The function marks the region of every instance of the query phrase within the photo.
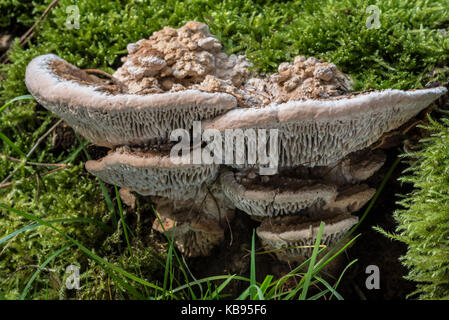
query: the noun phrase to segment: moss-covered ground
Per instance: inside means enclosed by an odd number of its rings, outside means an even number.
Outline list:
[[[377,0],[340,0],[268,1],[256,0],[187,0],[183,1],[163,0],[62,0],[38,26],[32,39],[21,47],[17,40],[9,54],[9,63],[0,65],[0,106],[11,99],[28,93],[23,81],[26,64],[35,56],[51,52],[82,68],[96,68],[111,72],[120,65],[120,59],[126,52],[127,44],[149,36],[166,25],[179,27],[191,19],[205,22],[224,45],[225,52],[246,54],[259,72],[272,72],[280,62],[292,60],[298,54],[317,57],[334,63],[355,80],[355,90],[389,88],[412,89],[436,83],[446,84],[449,74],[449,37],[446,31],[449,24],[449,0]],[[14,162],[0,156],[0,182],[13,173],[8,180],[15,184],[0,188],[0,202],[46,220],[68,219],[54,222],[57,227],[111,263],[139,275],[148,281],[159,279],[164,268],[163,248],[155,245],[145,220],[152,212],[151,207],[143,201],[136,213],[125,209],[125,218],[130,226],[132,256],[126,243],[113,188],[102,184],[83,169],[90,150],[82,140],[75,139],[68,148],[54,149],[49,138],[43,140],[28,160],[43,163],[69,163],[70,167],[45,175],[49,168]],[[443,230],[438,229],[439,234],[447,240],[447,216],[441,206],[447,197],[446,165],[446,127],[435,126],[440,135],[432,141],[434,147],[419,155],[423,169],[418,168],[413,183],[422,190],[404,202],[412,212],[417,234],[401,229],[403,240],[411,245],[410,257],[403,260],[411,268],[411,278],[428,281],[448,277],[448,258],[438,258],[447,255],[447,242],[442,249],[424,253],[436,257],[420,267],[414,261],[421,258],[412,245],[428,235],[420,222],[424,213],[435,210],[440,213],[435,218]],[[50,256],[71,242],[63,235],[49,228],[30,226],[31,221],[3,208],[0,212],[0,239],[12,235],[0,244],[0,297],[18,298],[32,275]],[[81,266],[84,289],[78,298],[122,298],[115,281],[75,245],[65,250],[52,260],[36,279],[27,294],[27,298],[39,299],[73,297],[64,288],[64,270],[70,263]],[[0,113],[0,133],[12,143],[0,142],[0,154],[22,159],[58,119],[31,100],[21,100],[11,104]],[[19,36],[36,21],[51,1],[47,0],[22,1],[0,0],[0,33],[10,31]],[[445,283],[422,289],[426,297],[447,297],[447,279]],[[66,9],[74,4],[79,8],[79,29],[68,29],[65,24],[71,13]],[[378,5],[380,28],[367,28],[367,22],[373,22],[373,11],[367,11],[368,5]],[[420,177],[429,174],[436,179],[422,187]],[[397,212],[398,222],[405,226],[411,222],[402,218],[402,212]],[[428,195],[435,195],[428,207],[423,207]],[[446,187],[434,194],[434,185]],[[25,227],[30,229],[17,235],[13,233]],[[431,263],[437,270],[428,268]]]

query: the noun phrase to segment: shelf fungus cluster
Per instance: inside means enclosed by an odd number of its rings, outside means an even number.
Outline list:
[[[111,149],[104,158],[86,162],[86,170],[107,182],[152,198],[158,215],[152,228],[174,237],[176,246],[188,256],[207,255],[222,241],[237,208],[261,222],[256,232],[267,250],[275,250],[281,260],[299,260],[310,255],[320,221],[325,221],[323,243],[333,246],[359,219],[354,214],[371,199],[376,191],[365,182],[384,164],[385,156],[382,151],[371,148],[383,135],[403,125],[447,91],[443,87],[405,91],[389,90],[352,93],[350,78],[330,63],[298,56],[290,63],[282,63],[275,74],[258,76],[245,56],[227,55],[205,24],[192,21],[178,29],[166,27],[145,39],[129,45],[121,67],[106,79],[89,70],[82,70],[53,54],[42,55],[32,60],[26,69],[26,84],[30,92],[42,106],[58,115],[93,144]],[[188,142],[176,153],[178,161],[173,161],[173,150],[180,142],[172,137],[177,130],[184,130]],[[213,161],[203,161],[212,140],[218,145],[232,146],[223,153],[213,149]],[[275,151],[275,165],[267,175],[262,148],[271,155]],[[214,139],[195,141],[194,125],[201,122],[201,137],[207,130]],[[249,132],[258,133],[273,129],[277,134],[254,142]],[[229,143],[226,139],[230,132],[244,133],[244,140]],[[232,159],[238,154],[248,155],[241,161],[216,161],[230,154]]]

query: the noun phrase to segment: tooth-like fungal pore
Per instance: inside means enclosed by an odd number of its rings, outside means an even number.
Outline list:
[[[311,220],[304,216],[298,216],[271,218],[264,220],[256,232],[267,250],[274,250],[280,260],[289,261],[307,258],[311,256],[321,220],[325,222],[322,238],[320,243],[329,247],[334,246],[346,233],[350,228],[358,222],[358,217],[349,215],[350,214],[332,215],[323,214],[320,219]]]
[[[218,166],[214,164],[207,165],[201,164],[192,164],[191,159],[183,158],[184,163],[175,164],[172,161],[169,154],[152,151],[148,151],[144,153],[138,153],[134,152],[128,148],[117,148],[116,150],[105,157],[97,161],[92,160],[86,162],[86,169],[91,173],[108,183],[131,189],[142,195],[163,196],[172,199],[187,199],[195,197],[200,191],[202,185],[214,180],[218,172]]]
[[[291,101],[280,104],[275,104],[262,108],[238,108],[230,111],[208,122],[204,129],[217,129],[225,135],[225,131],[231,129],[278,129],[278,135],[277,150],[279,154],[279,167],[309,166],[325,166],[334,164],[349,154],[366,148],[375,142],[385,133],[399,127],[428,106],[432,102],[446,92],[445,87],[404,91],[391,89],[337,97],[328,99],[318,100]],[[241,151],[246,155],[249,147],[245,145],[246,150]]]
[[[382,166],[385,160],[385,154],[379,150],[374,152],[367,150],[349,156],[331,167],[317,167],[313,168],[301,167],[282,170],[279,174],[272,176],[259,176],[252,170],[240,171],[236,173],[228,170],[220,174],[220,181],[224,193],[236,207],[250,215],[262,217],[272,217],[282,215],[293,215],[302,213],[319,211],[324,209],[336,212],[354,212],[360,209],[374,194],[375,190],[360,182],[370,177]]]
[[[270,181],[265,184],[254,184],[248,183],[245,187],[244,183],[240,183],[236,180],[233,172],[228,171],[221,174],[220,178],[223,190],[226,195],[236,207],[250,215],[263,217],[294,214],[312,206],[321,205],[331,202],[337,195],[337,187],[320,183],[284,177],[278,177],[277,181]]]
[[[237,106],[236,98],[231,95],[223,93],[209,93],[196,90],[188,90],[160,94],[138,95],[125,93],[113,94],[106,91],[103,83],[56,56],[49,54],[34,58],[27,67],[26,71],[25,82],[29,91],[36,99],[42,105],[65,120],[69,125],[91,142],[97,145],[109,147],[124,145],[135,145],[158,142],[167,142],[171,133],[177,129],[190,129],[194,121],[204,120],[213,118]]]

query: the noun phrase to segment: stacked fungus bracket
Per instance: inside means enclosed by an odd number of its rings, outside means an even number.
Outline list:
[[[331,247],[359,220],[354,214],[374,195],[375,189],[366,182],[385,162],[384,152],[370,148],[386,133],[400,127],[446,92],[444,87],[404,91],[387,90],[352,93],[351,79],[333,64],[310,57],[296,56],[293,61],[280,64],[277,73],[258,76],[245,56],[225,53],[219,40],[211,34],[207,25],[192,21],[178,29],[167,27],[127,47],[128,55],[122,59],[122,65],[108,80],[82,70],[53,54],[38,56],[28,64],[25,82],[30,92],[42,106],[55,113],[93,144],[111,149],[104,158],[86,162],[86,170],[106,182],[151,198],[159,215],[152,228],[175,236],[175,244],[185,255],[192,256],[209,255],[215,246],[223,240],[226,228],[238,208],[261,223],[256,232],[266,249],[276,249],[279,259],[291,261],[307,258],[311,252],[309,246],[314,243],[320,222],[325,221],[323,243]],[[277,150],[277,166],[270,176],[259,170],[264,164],[258,152],[251,164],[247,156],[242,163],[210,162],[195,162],[192,153],[206,151],[204,143],[193,143],[193,125],[200,120],[203,129],[213,130],[224,141],[228,131],[263,130],[276,130],[277,136],[265,138],[270,151]],[[184,153],[174,162],[172,153],[175,142],[171,136],[177,130],[184,130],[188,143],[183,148]],[[251,151],[251,139],[246,138],[234,153],[246,154]]]

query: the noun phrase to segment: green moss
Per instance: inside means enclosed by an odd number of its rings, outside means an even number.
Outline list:
[[[62,170],[57,174],[48,175],[41,178],[39,190],[34,180],[16,184],[12,190],[0,190],[1,202],[45,220],[67,219],[63,222],[56,220],[55,225],[64,232],[77,239],[87,247],[117,266],[136,274],[149,281],[156,281],[153,277],[161,267],[162,259],[152,246],[149,234],[144,236],[145,242],[132,237],[132,257],[126,249],[120,222],[112,226],[111,214],[107,210],[97,183],[86,174],[82,164],[70,168]],[[63,235],[43,226],[41,226],[19,234],[7,242],[0,252],[0,283],[4,282],[2,287],[8,299],[18,298],[26,283],[39,265],[43,263],[52,253],[70,243]],[[52,299],[74,296],[74,292],[66,291],[64,285],[65,268],[71,264],[80,266],[83,282],[78,298],[87,297],[94,299],[104,298],[112,290],[118,294],[119,289],[108,277],[103,268],[90,260],[77,247],[72,247],[51,264],[52,273],[42,276],[35,284],[34,299]],[[0,235],[6,236],[32,223],[10,212],[0,210]],[[133,232],[140,227],[130,223]],[[89,218],[95,222],[79,220]],[[145,231],[149,233],[148,226]]]
[[[0,17],[0,30],[4,29],[11,32],[10,28],[15,29],[19,29],[26,27],[31,27],[34,23],[37,17],[41,15],[45,8],[52,0],[37,0],[31,1],[9,0],[0,0],[0,11],[2,14]]]
[[[61,0],[36,30],[33,39],[23,49],[16,44],[9,56],[12,63],[0,66],[0,103],[28,92],[23,81],[26,66],[34,56],[52,52],[82,68],[98,68],[111,72],[120,65],[120,58],[126,54],[126,44],[149,36],[166,25],[180,27],[191,19],[207,23],[212,31],[222,42],[227,53],[246,54],[260,72],[273,72],[279,63],[291,59],[298,54],[311,55],[333,62],[356,80],[355,90],[391,87],[405,89],[422,87],[432,81],[447,81],[449,75],[446,65],[449,58],[449,38],[439,30],[449,25],[449,0],[420,0],[416,1],[396,0],[367,1],[359,0],[272,1],[252,0],[184,0],[115,0]],[[79,156],[72,161],[73,167],[42,177],[38,195],[36,178],[0,190],[0,201],[38,216],[50,219],[76,217],[98,218],[111,226],[112,220],[104,202],[102,192],[96,181],[83,170],[83,157]],[[46,228],[40,227],[19,235],[4,248],[0,248],[0,283],[8,279],[2,289],[7,297],[16,297],[22,290],[34,270],[23,266],[42,263],[51,254],[66,244],[65,239]],[[146,266],[146,279],[155,269],[150,252],[135,241],[137,259],[130,263],[121,233],[106,232],[94,224],[61,224],[62,230],[70,234],[111,261],[132,269],[140,263]],[[56,117],[31,101],[22,101],[12,105],[0,115],[0,131],[11,139],[26,154],[35,143],[50,127]],[[86,297],[110,297],[106,277],[102,270],[73,248],[56,258],[51,266],[59,275],[68,263],[78,263],[89,270],[84,273],[86,279],[95,283],[96,290],[89,290]],[[34,1],[30,2],[3,0],[0,4],[1,11],[11,13],[0,19],[0,28],[16,23],[28,28],[51,1]],[[0,159],[0,181],[16,168],[12,181],[22,180],[44,170]],[[78,145],[57,155],[51,148],[50,141],[41,144],[30,160],[53,163],[65,159]],[[50,274],[37,278],[32,298],[58,297],[63,293],[49,282]],[[6,235],[30,223],[1,209],[0,235]],[[381,29],[367,29],[365,25],[369,15],[365,10],[369,4],[376,4],[382,12],[380,16]],[[80,29],[66,29],[67,7],[76,4],[80,12]],[[0,154],[19,156],[9,146],[1,144]],[[109,246],[115,236],[115,245]],[[431,73],[435,68],[439,68],[436,74]]]
[[[0,196],[1,202],[44,219],[73,218],[87,218],[104,219],[105,213],[105,205],[96,198],[98,194],[97,187],[94,182],[85,175],[82,164],[72,168],[63,170],[56,174],[46,176],[41,178],[39,192],[36,183],[36,179],[17,184],[12,188],[0,189]],[[2,254],[0,265],[0,282],[16,271],[20,270],[16,276],[23,280],[28,279],[35,270],[31,265],[39,265],[56,250],[67,244],[67,240],[61,235],[45,227],[38,227],[22,233],[7,243]],[[101,230],[94,223],[69,223],[60,225],[64,231],[82,240],[88,246],[93,246],[101,237]],[[0,233],[3,237],[31,223],[12,213],[2,210],[0,214]],[[60,271],[67,264],[84,261],[85,257],[75,250],[72,250],[65,259],[59,260],[55,266]],[[7,282],[7,287],[18,290],[23,289],[23,282],[16,288],[17,282]],[[14,292],[10,290],[6,292]]]
[[[426,128],[432,132],[432,136],[422,141],[422,151],[406,155],[410,162],[410,168],[406,171],[407,175],[401,179],[403,182],[412,184],[415,189],[399,202],[404,208],[395,212],[394,216],[398,224],[396,235],[388,234],[391,238],[396,239],[407,244],[408,249],[406,254],[401,259],[404,265],[410,270],[406,278],[418,283],[418,290],[411,296],[417,296],[422,299],[449,299],[449,183],[449,119],[442,119],[442,123],[433,121]]]
[[[189,20],[198,20],[208,24],[212,32],[222,41],[227,52],[238,52],[247,54],[260,71],[273,71],[280,62],[291,59],[297,54],[314,55],[332,61],[361,81],[359,89],[391,87],[410,88],[424,86],[424,74],[449,59],[449,38],[438,30],[449,23],[448,1],[371,1],[354,0],[334,1],[325,0],[311,1],[257,1],[243,0],[175,1],[171,0],[113,1],[66,1],[62,0],[40,27],[34,41],[38,47],[31,56],[44,52],[54,52],[81,67],[116,68],[120,63],[120,58],[125,52],[126,44],[149,36],[153,32],[167,25],[179,27]],[[67,29],[65,23],[69,16],[65,9],[75,3],[80,9],[80,29]],[[380,11],[380,29],[368,29],[365,25],[370,14],[365,12],[368,4],[376,4]],[[11,68],[23,70],[24,65],[19,60],[20,54],[13,57],[14,64]]]
[[[164,258],[159,254],[147,243],[139,241],[135,241],[132,246],[133,256],[122,253],[127,252],[124,246],[121,254],[117,254],[117,248],[123,245],[123,235],[118,231],[106,240],[104,247],[111,246],[109,250],[104,250],[104,253],[113,264],[129,271],[143,279],[149,282],[160,285],[159,279],[163,279],[164,262]],[[81,277],[82,281],[82,285],[79,291],[79,298],[83,299],[100,300],[132,298],[112,280],[106,272],[104,268],[90,261]],[[136,287],[136,285],[125,279],[121,279],[129,285]],[[137,287],[141,292],[145,292],[145,288]],[[146,237],[150,237],[149,232]]]

